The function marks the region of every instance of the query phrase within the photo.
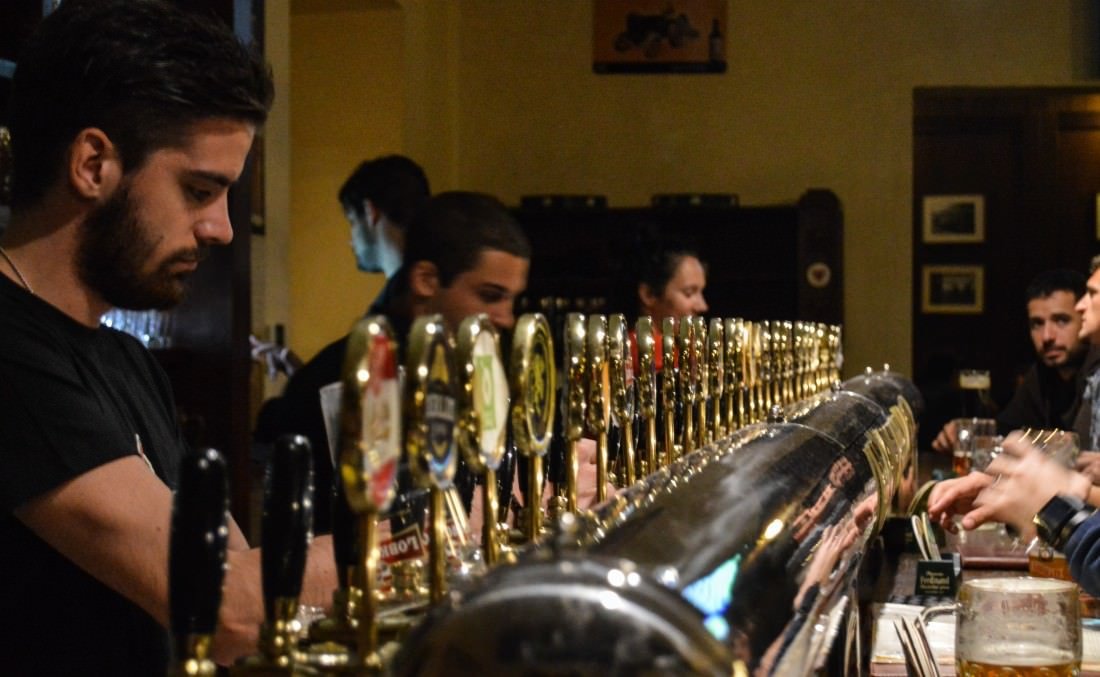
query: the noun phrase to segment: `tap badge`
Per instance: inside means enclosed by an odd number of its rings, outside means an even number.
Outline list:
[[[537,340],[532,344],[530,364],[526,381],[528,401],[527,414],[528,421],[534,437],[539,438],[543,437],[548,429],[549,408],[553,395],[551,391],[549,361],[547,355],[547,347],[544,341]]]
[[[494,470],[499,466],[504,449],[501,438],[506,432],[508,401],[508,385],[506,376],[493,335],[486,331],[479,334],[473,346],[473,401],[479,427],[479,446],[482,462],[488,467]]]
[[[426,428],[430,470],[434,483],[441,488],[445,488],[450,479],[454,452],[454,430],[456,405],[453,393],[447,355],[443,338],[433,342],[426,390],[424,420]]]
[[[387,509],[394,496],[394,485],[400,453],[400,391],[396,365],[396,356],[391,341],[384,335],[374,335],[370,339],[365,382],[362,382],[360,399],[362,422],[361,444],[364,471],[369,478],[369,489],[372,503],[379,510]]]

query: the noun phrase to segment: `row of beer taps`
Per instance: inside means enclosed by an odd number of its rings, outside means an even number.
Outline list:
[[[298,601],[312,521],[311,453],[304,437],[279,439],[266,477],[262,531],[265,616],[258,654],[234,666],[233,674],[373,674],[381,672],[393,643],[425,609],[446,599],[448,583],[515,557],[519,550],[537,545],[566,515],[580,512],[578,483],[581,445],[594,439],[596,474],[595,502],[744,427],[766,419],[772,411],[819,392],[838,379],[842,361],[840,327],[820,323],[691,317],[637,320],[631,328],[624,316],[570,313],[564,318],[559,352],[546,316],[532,312],[518,318],[505,367],[497,331],[485,316],[467,318],[452,335],[439,315],[418,318],[410,330],[404,356],[385,317],[365,317],[351,331],[343,370],[333,534],[339,584],[328,617],[303,627]],[[191,454],[184,466],[173,516],[171,578],[171,624],[177,648],[173,674],[215,674],[208,654],[216,620],[225,544],[225,465],[216,451]],[[404,499],[426,494],[428,587],[423,588],[407,568],[393,567],[394,585],[380,586],[379,527],[399,495]],[[464,531],[465,510],[455,488],[464,475],[478,477],[483,518],[478,552],[454,547],[454,533]],[[500,522],[499,486],[511,495],[512,474],[521,472],[522,507],[512,525]],[[549,498],[542,500],[549,470]],[[511,452],[519,463],[506,464]]]

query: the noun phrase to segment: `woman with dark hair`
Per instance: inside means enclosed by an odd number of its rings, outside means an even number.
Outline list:
[[[657,326],[664,317],[679,317],[706,313],[708,309],[704,296],[706,281],[706,269],[697,255],[688,249],[668,248],[653,252],[647,257],[644,265],[639,271],[636,288],[639,315],[650,315]]]

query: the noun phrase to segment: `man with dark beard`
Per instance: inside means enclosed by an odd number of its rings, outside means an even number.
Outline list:
[[[98,325],[108,308],[169,308],[178,302],[207,245],[227,244],[233,235],[227,212],[227,190],[239,177],[257,126],[264,122],[273,92],[267,65],[216,21],[197,17],[158,0],[67,0],[40,25],[25,47],[14,78],[11,116],[14,162],[12,221],[0,241],[0,580],[0,648],[4,674],[163,674],[168,660],[168,530],[179,461],[184,451],[167,378],[152,357],[133,338]],[[213,657],[223,664],[253,650],[262,613],[259,551],[249,549],[238,527],[230,524],[228,565]],[[335,581],[330,541],[318,538],[312,546],[302,595],[305,604],[326,604]]]

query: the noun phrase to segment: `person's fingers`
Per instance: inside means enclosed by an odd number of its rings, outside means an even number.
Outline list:
[[[1016,472],[1021,462],[1019,459],[1002,454],[995,459],[986,467],[985,472],[994,477],[1006,475],[1010,475]]]
[[[995,506],[989,504],[985,504],[974,508],[962,517],[962,526],[967,530],[973,529],[991,520],[995,513]]]
[[[1002,444],[1002,452],[1001,457],[1006,456],[1021,458],[1027,456],[1030,452],[1037,451],[1035,446],[1026,440],[1023,435],[1017,432],[1013,432],[1006,437]]]

